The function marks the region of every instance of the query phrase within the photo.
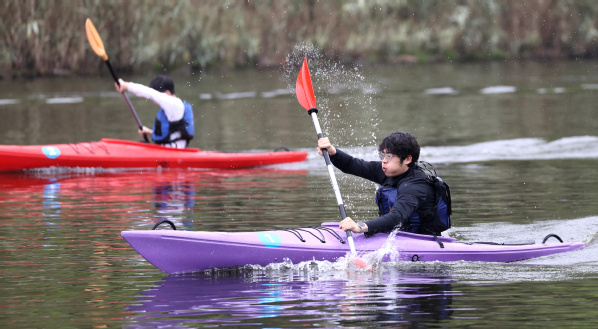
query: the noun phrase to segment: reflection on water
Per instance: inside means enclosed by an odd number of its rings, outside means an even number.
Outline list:
[[[155,196],[155,201],[154,205],[156,209],[156,218],[162,220],[169,220],[172,222],[177,220],[183,223],[185,229],[192,229],[194,220],[192,215],[195,201],[193,197],[195,194],[192,184],[186,184],[174,183],[176,184],[162,185],[158,185],[153,188],[153,192]],[[190,210],[185,217],[182,217],[186,210]]]
[[[58,217],[60,214],[60,202],[56,200],[59,198],[60,188],[60,182],[51,182],[44,185],[43,190],[44,188],[43,195],[44,200],[43,203],[43,207],[46,211],[44,212],[44,216],[49,217]]]
[[[307,174],[305,170],[254,169],[222,171],[151,170],[138,172],[96,172],[91,174],[62,172],[58,175],[45,172],[34,174],[8,174],[0,175],[0,208],[12,209],[14,203],[33,211],[41,206],[40,212],[46,217],[76,218],[84,208],[108,220],[113,215],[131,222],[132,227],[146,227],[152,222],[167,219],[190,228],[207,218],[209,223],[204,223],[195,229],[213,228],[215,230],[229,228],[225,221],[252,216],[248,209],[255,209],[260,212],[263,219],[278,217],[270,225],[282,219],[279,215],[293,210],[275,203],[268,203],[263,200],[289,198],[288,204],[292,204],[297,196],[291,191],[301,187],[304,183],[301,178]],[[242,230],[243,223],[239,222],[232,230]],[[16,216],[27,220],[28,212]],[[210,222],[212,216],[218,216],[218,221]]]
[[[384,263],[371,271],[346,270],[342,263],[310,262],[303,264],[276,263],[263,267],[250,267],[231,272],[214,271],[188,276],[166,276],[138,255],[120,236],[121,230],[148,229],[164,217],[189,230],[224,231],[246,231],[318,225],[322,222],[338,220],[338,210],[327,178],[320,157],[308,161],[305,169],[285,168],[230,171],[178,171],[10,174],[0,175],[0,259],[4,283],[0,289],[0,305],[10,305],[8,318],[0,319],[14,328],[70,326],[72,321],[88,326],[150,327],[157,326],[251,325],[255,327],[293,327],[311,325],[326,327],[401,326],[416,327],[464,323],[472,326],[510,322],[493,315],[493,310],[516,303],[529,314],[517,314],[520,321],[535,321],[534,306],[525,299],[578,314],[586,312],[589,300],[596,297],[590,287],[598,281],[597,223],[594,206],[597,194],[592,160],[506,161],[438,166],[438,170],[451,185],[456,204],[453,228],[447,234],[465,241],[504,241],[538,239],[549,233],[556,233],[568,241],[583,241],[589,244],[584,250],[511,264],[471,263]],[[341,189],[348,198],[347,211],[358,218],[368,218],[375,187],[341,175]],[[566,326],[572,315],[542,313],[544,318]],[[526,288],[515,301],[509,291],[520,288],[522,282]],[[571,304],[568,300],[572,293],[580,303]]]
[[[430,272],[423,268],[413,270],[387,267],[377,272],[353,273],[342,271],[323,271],[315,264],[310,264],[302,271],[273,266],[264,271],[241,270],[236,273],[206,276],[202,275],[168,276],[149,289],[141,292],[144,297],[137,299],[130,309],[137,313],[127,320],[127,327],[202,326],[211,324],[222,325],[247,325],[267,327],[287,327],[292,324],[325,327],[374,325],[408,323],[415,327],[421,324],[433,324],[450,318],[452,296],[460,293],[452,289],[450,277],[440,265]]]
[[[543,321],[553,321],[556,327],[566,325],[582,313],[587,317],[582,323],[595,323],[591,308],[583,306],[598,295],[591,287],[598,282],[598,278],[573,281],[566,279],[555,284],[557,273],[567,269],[562,266],[540,267],[485,263],[386,263],[374,271],[362,271],[339,268],[337,264],[326,262],[307,262],[293,265],[282,263],[259,267],[246,267],[235,270],[224,270],[191,275],[168,276],[148,288],[139,291],[137,297],[127,309],[135,312],[125,317],[126,328],[146,327],[227,326],[281,327],[315,326],[320,327],[363,327],[398,326],[412,328],[435,326],[490,325],[495,321],[507,324],[512,322],[535,321],[539,315]],[[509,318],[504,320],[497,309],[508,310]],[[557,309],[551,312],[536,305],[550,306]],[[576,296],[577,301],[573,302],[566,296]],[[562,308],[569,309],[571,313],[563,312]],[[585,268],[596,273],[596,269]]]

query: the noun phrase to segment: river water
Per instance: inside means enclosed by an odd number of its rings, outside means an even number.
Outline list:
[[[453,227],[443,234],[464,241],[540,241],[551,232],[566,240],[587,242],[583,250],[507,264],[462,262],[446,263],[384,263],[369,271],[352,269],[339,262],[283,263],[169,276],[142,259],[119,235],[122,230],[149,229],[162,218],[172,220],[179,229],[235,232],[309,226],[340,219],[323,160],[315,152],[316,137],[312,122],[291,92],[298,70],[210,72],[206,74],[178,72],[174,76],[178,95],[194,104],[197,131],[193,147],[225,151],[270,150],[279,146],[310,151],[306,162],[235,171],[149,170],[38,170],[33,172],[0,174],[0,326],[10,328],[183,328],[228,326],[241,327],[502,327],[595,328],[598,324],[598,242],[598,138],[596,61],[538,63],[530,62],[364,67],[349,70],[326,62],[310,64],[322,128],[337,146],[357,156],[375,160],[377,143],[394,129],[415,133],[423,147],[421,159],[434,164],[439,175],[450,184],[454,202]],[[105,76],[49,78],[23,82],[0,81],[0,144],[42,144],[92,141],[105,137],[138,140],[135,123],[121,96],[114,92],[108,72]],[[348,214],[359,221],[375,217],[374,184],[336,172]],[[156,111],[152,104],[130,96],[142,122],[150,126]],[[124,78],[149,83],[151,75]]]

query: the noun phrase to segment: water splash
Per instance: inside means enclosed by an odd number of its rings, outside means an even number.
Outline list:
[[[589,245],[595,246],[593,245],[598,244],[598,232],[595,232],[595,233],[588,235],[582,242],[586,243],[586,246],[591,246]]]
[[[383,264],[388,262],[395,263],[400,263],[400,253],[397,249],[395,243],[395,238],[398,231],[393,231],[389,235],[386,241],[382,247],[375,251],[367,253],[358,253],[358,255],[353,255],[348,251],[345,256],[339,258],[333,262],[324,260],[320,261],[314,259],[309,261],[305,261],[295,264],[288,258],[283,259],[282,262],[271,263],[265,266],[257,265],[248,265],[232,269],[228,268],[224,269],[212,269],[204,271],[204,274],[219,275],[232,272],[241,273],[262,273],[270,275],[286,275],[316,277],[329,272],[347,271],[348,273],[361,272],[374,272],[380,269]],[[366,262],[366,268],[360,268],[354,265],[355,258],[359,258]]]
[[[307,55],[310,72],[319,112],[319,116],[324,135],[333,136],[337,143],[348,140],[357,140],[357,145],[369,145],[378,141],[375,132],[378,125],[378,111],[375,97],[381,92],[380,88],[377,83],[369,82],[358,66],[343,64],[325,57],[321,50],[313,46],[303,45],[297,45],[291,54],[287,56],[283,70],[283,78],[289,89],[294,91],[298,72],[305,57]],[[371,131],[374,133],[364,136],[355,136],[355,131]],[[365,120],[349,114],[361,113],[367,111]]]
[[[287,56],[285,65],[283,67],[283,77],[289,89],[295,90],[297,75],[306,55],[307,57],[313,86],[319,111],[318,115],[324,135],[330,137],[333,144],[342,147],[349,143],[355,147],[375,144],[379,142],[376,132],[379,123],[378,106],[376,102],[376,97],[381,91],[378,83],[369,81],[361,71],[359,66],[343,64],[325,57],[321,50],[313,46],[305,45],[297,45],[291,54]],[[339,180],[340,186],[346,184],[347,177],[343,175]],[[348,210],[352,207],[351,200],[343,200]],[[362,131],[372,131],[362,136],[357,136],[356,133]],[[366,181],[362,181],[363,187],[370,184]]]
[[[395,247],[395,237],[398,231],[399,230],[393,230],[389,235],[386,241],[383,246],[379,249],[369,253],[364,254],[360,257],[367,263],[366,270],[377,270],[382,263],[383,259],[387,259],[391,262],[399,262],[399,258],[400,254],[399,250]]]

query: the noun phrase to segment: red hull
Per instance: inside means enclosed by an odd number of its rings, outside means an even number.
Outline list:
[[[25,169],[52,167],[115,168],[150,168],[154,167],[222,169],[246,168],[267,165],[302,161],[306,159],[308,153],[300,151],[230,153],[223,152],[205,151],[195,148],[177,149],[151,144],[113,139],[103,139],[98,142],[89,142],[73,144],[39,145],[20,146],[16,145],[0,145],[0,171],[19,171]]]

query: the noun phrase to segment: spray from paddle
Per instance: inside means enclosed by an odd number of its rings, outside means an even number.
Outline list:
[[[285,58],[284,64],[281,66],[280,77],[289,90],[295,91],[298,72],[302,65],[307,54],[311,79],[316,81],[313,85],[313,90],[318,93],[317,104],[319,118],[323,134],[344,143],[343,151],[367,160],[378,160],[378,136],[381,123],[379,112],[379,101],[384,88],[380,81],[371,79],[372,74],[366,74],[367,70],[374,69],[370,66],[363,67],[359,64],[353,63],[344,63],[340,60],[327,57],[322,49],[310,44],[297,44]],[[342,175],[337,177],[339,184],[357,190],[366,191],[372,188],[371,182],[352,175]],[[348,209],[357,202],[371,202],[371,196],[368,192],[349,195],[343,195],[344,206]],[[377,210],[372,209],[362,216],[369,217],[377,215]],[[362,215],[353,214],[358,217]]]
[[[281,78],[290,90],[295,88],[297,73],[302,64],[307,53],[311,78],[319,82],[312,87],[318,92],[318,115],[324,134],[359,148],[363,147],[369,149],[373,145],[377,146],[378,142],[377,132],[381,123],[378,112],[378,102],[382,88],[378,81],[371,81],[358,64],[345,64],[325,56],[322,50],[312,45],[299,44],[286,56],[285,61],[281,68]],[[353,181],[347,176],[338,177],[340,183],[344,180],[348,182]],[[370,154],[377,160],[377,149]],[[350,202],[345,200],[347,206]]]
[[[296,92],[299,103],[308,111],[308,113],[312,118],[318,138],[323,138],[323,136],[317,116],[317,108],[307,61],[307,54],[305,58],[297,79],[296,88]],[[324,156],[330,178],[335,194],[342,220],[343,219],[347,218],[342,199],[331,161],[327,150],[323,149],[322,152]],[[351,254],[353,258],[352,263],[359,268],[365,268],[367,263],[361,259],[357,255],[351,231],[347,230],[346,232]]]

